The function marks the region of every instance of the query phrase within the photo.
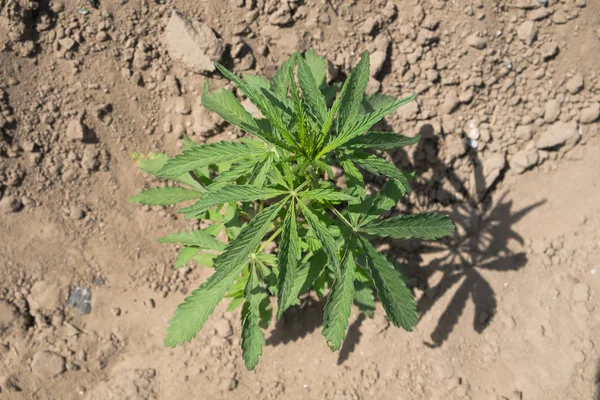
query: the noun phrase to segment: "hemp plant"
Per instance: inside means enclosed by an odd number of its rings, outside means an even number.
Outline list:
[[[375,292],[389,319],[396,326],[411,331],[417,319],[416,303],[400,270],[375,248],[372,241],[379,238],[435,240],[450,233],[455,228],[446,216],[432,212],[383,218],[409,190],[414,174],[404,172],[369,150],[384,151],[417,143],[419,139],[390,132],[370,131],[373,126],[399,107],[413,100],[414,96],[398,99],[383,94],[364,96],[369,77],[369,54],[365,52],[343,85],[328,85],[326,79],[326,61],[311,50],[302,55],[295,54],[282,64],[270,81],[258,75],[237,76],[219,64],[215,65],[261,113],[262,118],[254,118],[242,105],[232,91],[221,88],[211,92],[206,84],[201,100],[204,107],[248,135],[236,142],[220,142],[199,145],[185,138],[182,153],[171,158],[164,154],[136,155],[137,161],[142,170],[186,187],[174,185],[146,190],[132,198],[132,202],[153,205],[169,205],[192,200],[196,201],[178,211],[188,219],[203,220],[204,228],[160,238],[159,242],[182,245],[174,268],[194,261],[214,269],[214,273],[178,306],[168,328],[164,345],[171,347],[190,341],[201,329],[222,298],[231,299],[228,311],[241,305],[241,344],[243,358],[248,369],[255,368],[265,342],[263,329],[269,325],[272,314],[270,297],[277,297],[277,320],[289,307],[299,303],[299,297],[312,289],[320,299],[328,292],[324,313],[322,333],[331,350],[338,350],[344,340],[353,303],[369,317],[375,310]],[[366,190],[363,172],[388,178],[384,188],[369,194]],[[334,178],[333,168],[343,172],[344,181]],[[275,244],[276,252],[266,250]]]

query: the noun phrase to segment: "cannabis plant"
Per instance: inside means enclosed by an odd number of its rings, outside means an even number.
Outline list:
[[[312,289],[320,299],[328,290],[322,332],[331,350],[338,350],[344,339],[353,303],[369,317],[375,310],[375,291],[391,323],[410,332],[417,318],[415,301],[400,270],[378,251],[373,243],[376,238],[411,239],[438,239],[455,229],[447,216],[433,213],[380,217],[395,207],[409,190],[413,174],[404,172],[371,151],[384,151],[416,143],[420,139],[389,132],[373,131],[369,129],[399,107],[413,100],[415,96],[399,99],[383,95],[364,96],[369,77],[369,56],[366,51],[343,84],[327,85],[325,60],[311,50],[302,55],[295,54],[281,66],[270,81],[258,75],[236,76],[221,65],[215,65],[261,113],[261,118],[254,118],[241,104],[233,92],[222,88],[211,92],[207,84],[202,95],[202,105],[248,135],[236,142],[220,142],[198,145],[185,138],[182,153],[172,158],[162,154],[136,155],[141,170],[185,186],[174,185],[146,190],[132,198],[133,202],[151,205],[169,205],[192,200],[196,201],[179,211],[188,219],[200,219],[202,229],[170,235],[158,241],[182,246],[175,262],[175,269],[193,261],[214,268],[214,273],[179,305],[170,323],[164,344],[171,347],[191,341],[223,298],[230,298],[229,311],[241,305],[242,354],[248,369],[255,368],[266,340],[261,329],[268,326],[272,315],[270,296],[277,297],[276,318],[280,318],[287,308],[299,303],[299,297]],[[382,190],[371,193],[366,190],[364,172],[388,179]],[[343,179],[336,179],[335,170],[343,172]]]

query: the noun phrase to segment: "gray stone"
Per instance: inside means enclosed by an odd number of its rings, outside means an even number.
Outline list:
[[[18,315],[14,306],[5,301],[0,301],[0,333],[5,330],[9,328],[16,320]]]
[[[3,214],[12,213],[19,211],[22,205],[20,199],[15,196],[9,195],[5,195],[0,201],[0,213],[5,213]]]
[[[223,318],[215,322],[214,327],[218,336],[224,338],[231,336],[233,334],[233,330],[231,324],[228,320]]]
[[[576,94],[583,89],[584,85],[584,83],[582,75],[578,73],[568,80],[566,84],[566,89],[572,94]]]
[[[509,162],[510,168],[515,172],[519,174],[523,173],[524,171],[537,164],[538,160],[538,156],[537,151],[533,150],[527,151],[520,151],[514,154],[511,158]]]
[[[376,77],[380,73],[387,58],[387,52],[383,50],[377,50],[371,54],[370,59],[370,77]]]
[[[163,40],[171,58],[181,62],[196,73],[203,74],[215,71],[214,62],[220,60],[224,51],[223,40],[218,38],[211,28],[206,25],[196,21],[190,21],[174,10],[165,29]]]
[[[581,110],[579,121],[582,123],[587,124],[592,123],[596,121],[600,118],[600,103],[594,103],[591,105]]]
[[[73,119],[68,122],[65,134],[68,139],[72,141],[82,141],[85,136],[85,129],[83,123],[78,119]]]
[[[521,24],[517,30],[517,34],[520,40],[526,44],[531,46],[535,40],[537,36],[537,29],[536,25],[534,21],[526,21]]]
[[[529,20],[536,21],[544,19],[551,15],[553,12],[553,10],[549,8],[540,8],[529,11],[527,14],[527,17]]]
[[[543,131],[536,142],[536,147],[540,149],[545,149],[563,145],[568,141],[576,141],[579,136],[575,122],[567,123],[559,121],[550,126],[547,130]]]
[[[70,50],[75,47],[76,42],[72,39],[67,37],[68,38],[65,38],[58,40],[58,42],[62,48],[63,48],[66,50]]]
[[[447,92],[443,102],[440,109],[442,113],[446,114],[450,114],[460,105],[460,100],[456,90],[452,89]]]
[[[65,360],[62,356],[50,351],[39,351],[34,354],[31,364],[31,368],[34,373],[43,378],[50,379],[59,375],[65,371]]]
[[[560,114],[560,104],[557,100],[553,99],[547,102],[545,106],[544,115],[544,121],[548,123],[551,123],[557,120]]]
[[[476,34],[472,34],[466,38],[466,43],[470,46],[476,49],[481,50],[485,48],[486,46],[486,40]]]
[[[548,61],[552,59],[558,54],[559,50],[559,48],[557,44],[553,42],[546,42],[541,46],[540,51],[541,54],[544,61]]]

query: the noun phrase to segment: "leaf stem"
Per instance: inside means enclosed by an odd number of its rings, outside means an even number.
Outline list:
[[[332,211],[333,211],[336,216],[342,220],[343,223],[353,231],[355,231],[355,227],[336,209],[332,205],[328,205],[328,208]]]
[[[282,227],[279,227],[267,240],[258,250],[257,253],[261,253],[266,247],[267,246],[282,232]]]

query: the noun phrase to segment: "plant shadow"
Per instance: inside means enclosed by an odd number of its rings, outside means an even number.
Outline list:
[[[420,322],[436,303],[455,287],[458,287],[431,334],[431,342],[425,343],[431,347],[439,347],[446,341],[458,322],[470,298],[475,306],[473,329],[481,334],[494,318],[497,306],[496,293],[481,271],[507,272],[520,270],[527,264],[526,252],[513,250],[514,241],[520,247],[524,247],[524,240],[514,227],[524,216],[545,202],[541,201],[518,210],[513,209],[512,200],[508,200],[506,191],[495,201],[490,197],[505,171],[500,171],[498,179],[488,186],[484,174],[484,169],[476,151],[467,152],[473,171],[469,188],[465,183],[465,179],[458,176],[455,171],[439,158],[438,139],[430,125],[424,125],[420,132],[422,137],[417,152],[422,158],[415,157],[413,168],[419,174],[429,173],[430,181],[417,182],[414,186],[417,198],[428,209],[437,202],[448,201],[450,205],[450,217],[457,229],[451,236],[438,242],[428,243],[414,240],[404,243],[390,242],[391,250],[403,245],[408,261],[402,267],[412,287],[421,289],[424,293],[417,301]],[[434,260],[424,267],[423,255],[433,256]],[[461,202],[452,202],[457,193],[461,198]],[[435,277],[437,281],[433,286],[428,283]],[[402,157],[408,158],[406,154],[398,154]]]
[[[506,166],[500,171],[495,182],[487,183],[484,168],[477,151],[466,151],[472,172],[469,180],[460,177],[453,168],[452,164],[440,159],[439,138],[431,125],[424,124],[419,133],[422,137],[412,158],[403,149],[392,153],[392,161],[402,169],[415,171],[417,176],[424,175],[412,184],[417,204],[403,200],[403,205],[408,212],[446,208],[457,229],[452,235],[437,242],[425,242],[417,240],[380,240],[380,244],[389,244],[388,259],[401,261],[399,266],[412,290],[419,289],[424,293],[417,301],[420,322],[436,303],[457,287],[431,334],[431,342],[424,343],[433,348],[442,346],[456,326],[470,299],[475,305],[473,329],[480,334],[490,325],[496,313],[497,301],[495,291],[482,272],[502,272],[517,271],[525,267],[527,261],[526,252],[513,249],[524,246],[524,240],[514,227],[521,219],[546,201],[540,201],[515,211],[513,203],[504,192],[495,201],[492,196],[506,171]],[[298,309],[290,309],[277,324],[267,344],[276,345],[298,340],[317,329],[322,323],[322,312],[325,301],[316,301],[308,296]],[[344,363],[356,348],[361,338],[360,329],[365,317],[361,316],[350,325],[338,359],[338,365]],[[367,174],[366,179],[377,187],[383,186],[384,180]],[[392,131],[386,123],[377,124],[383,130]],[[425,257],[432,260],[425,266]],[[435,277],[437,284],[429,284]]]
[[[317,300],[309,295],[303,298],[300,305],[296,305],[289,308],[284,312],[280,320],[276,322],[275,327],[270,336],[266,341],[267,345],[277,346],[281,344],[285,344],[296,341],[305,337],[319,328],[323,322],[323,311],[325,304],[325,299],[321,300]]]

